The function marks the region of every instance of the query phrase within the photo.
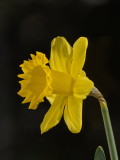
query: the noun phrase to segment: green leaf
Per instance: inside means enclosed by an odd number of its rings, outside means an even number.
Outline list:
[[[95,153],[94,160],[106,160],[105,154],[103,148],[101,146],[97,146],[99,147],[97,148]]]

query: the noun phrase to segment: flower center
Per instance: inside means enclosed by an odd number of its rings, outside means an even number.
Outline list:
[[[42,92],[44,89],[46,85],[46,74],[42,67],[40,66],[36,66],[32,71],[31,76],[31,80],[29,84],[28,83],[28,88],[34,93],[38,94]]]
[[[53,94],[61,94],[68,95],[73,93],[73,86],[74,80],[70,74],[65,73],[57,71],[51,69],[51,73],[52,81],[51,87],[53,88]]]

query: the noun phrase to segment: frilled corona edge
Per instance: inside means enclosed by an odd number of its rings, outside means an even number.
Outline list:
[[[20,96],[25,97],[24,101],[21,103],[25,103],[30,102],[29,109],[36,109],[39,103],[44,101],[44,97],[47,96],[48,96],[52,93],[51,82],[51,75],[50,68],[45,64],[48,63],[48,60],[44,54],[40,52],[36,52],[36,56],[32,54],[31,53],[32,60],[24,61],[24,63],[19,66],[23,69],[23,74],[20,74],[17,76],[21,78],[24,79],[18,82],[21,84],[21,89],[18,93]]]

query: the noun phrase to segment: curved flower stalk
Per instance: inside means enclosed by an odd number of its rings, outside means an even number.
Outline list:
[[[80,132],[82,125],[82,110],[83,100],[87,97],[94,86],[93,81],[89,80],[85,73],[82,69],[85,61],[86,56],[86,52],[88,44],[87,38],[81,36],[74,44],[72,48],[64,37],[57,37],[52,40],[51,46],[50,63],[47,59],[43,53],[39,52],[36,53],[36,56],[32,55],[31,54],[32,60],[24,61],[24,63],[20,66],[24,73],[18,76],[24,80],[20,81],[21,85],[21,90],[17,93],[21,96],[26,98],[24,100],[22,103],[30,102],[29,109],[36,109],[39,103],[44,101],[44,97],[47,97],[51,104],[50,108],[46,114],[41,125],[41,131],[42,133],[47,131],[58,124],[63,114],[66,125],[72,133],[76,133]],[[50,68],[45,64],[49,62]]]
[[[100,91],[95,87],[94,87],[90,93],[89,95],[92,96],[98,100],[100,104],[101,110],[102,115],[105,129],[107,139],[109,150],[111,160],[118,160],[118,156],[117,152],[116,145],[113,132],[112,126],[110,118],[109,111],[107,105],[107,103]],[[105,158],[104,153],[100,152],[102,151],[99,147],[97,151],[96,149],[97,154],[96,152],[97,157],[95,156],[95,160],[97,159],[98,156],[99,159],[104,160]],[[101,154],[98,154],[99,153]]]

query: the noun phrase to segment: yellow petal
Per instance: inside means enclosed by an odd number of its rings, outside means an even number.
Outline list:
[[[74,84],[74,89],[73,93],[75,97],[82,99],[85,99],[87,95],[89,95],[90,92],[94,86],[94,83],[86,77],[82,77],[81,75],[78,75],[77,79]]]
[[[65,104],[64,115],[64,119],[68,128],[72,133],[76,133],[80,132],[82,125],[82,100],[79,99],[74,97],[75,96],[69,96],[68,99],[66,106]]]
[[[69,44],[64,37],[57,37],[53,39],[51,44],[51,48],[50,63],[51,68],[57,71],[65,72],[66,73],[70,73],[71,68],[72,48]]]
[[[41,133],[43,133],[47,131],[53,127],[58,124],[62,116],[65,102],[65,97],[63,96],[56,96],[56,97],[52,105],[46,114],[40,127],[41,127]]]
[[[80,71],[83,67],[85,61],[86,55],[86,51],[88,44],[87,38],[83,37],[81,37],[74,43],[73,48],[73,59],[71,69],[71,75],[72,73],[73,77],[76,77]]]
[[[54,100],[55,100],[56,94],[52,94],[52,95],[46,97],[47,99],[50,103],[51,104],[53,104]]]
[[[86,77],[86,73],[82,70],[81,69],[79,73],[82,77]]]

